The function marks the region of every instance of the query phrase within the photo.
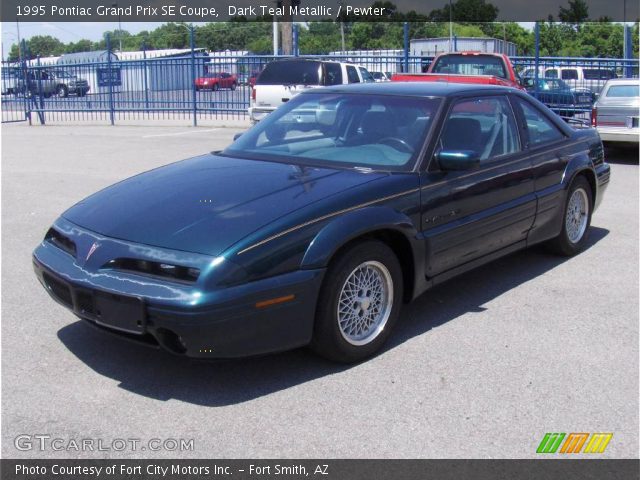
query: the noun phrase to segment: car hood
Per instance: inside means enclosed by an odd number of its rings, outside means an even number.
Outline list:
[[[243,238],[273,221],[317,201],[362,184],[381,178],[383,174],[324,168],[295,166],[288,164],[232,158],[209,154],[169,165],[138,175],[106,188],[76,204],[64,213],[63,217],[81,227],[109,237],[155,246],[216,256]]]

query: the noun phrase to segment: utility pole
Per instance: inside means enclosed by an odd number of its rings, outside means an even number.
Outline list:
[[[277,17],[276,15],[273,15],[273,55],[276,56],[279,54],[279,31]]]
[[[292,4],[292,0],[282,0],[282,7],[284,11],[283,13],[281,26],[282,40],[281,38],[282,47],[282,51],[284,55],[292,55],[293,51],[292,36],[292,20],[290,8]]]
[[[342,14],[341,12],[340,24],[341,44],[341,50],[344,54],[345,50],[345,46],[344,27],[344,17],[343,19]],[[339,3],[340,7],[344,7],[344,2],[341,0]]]
[[[449,48],[449,52],[453,51],[452,50],[453,38],[452,15],[452,0],[449,0]]]
[[[18,44],[18,48],[19,62],[22,63],[22,44],[20,34],[19,23],[20,22],[16,21],[17,35]]]
[[[116,8],[118,13],[118,31],[119,47],[119,51],[122,52],[122,35],[121,18],[120,11],[118,7],[118,2],[114,2],[111,6]]]
[[[623,0],[623,58],[627,59],[627,43],[626,38],[627,34],[626,27],[626,0]]]

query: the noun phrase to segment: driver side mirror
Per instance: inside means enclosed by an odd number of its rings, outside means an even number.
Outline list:
[[[469,170],[476,168],[480,165],[480,156],[477,152],[470,150],[442,150],[436,154],[436,159],[438,162],[441,169],[447,171],[458,171]]]

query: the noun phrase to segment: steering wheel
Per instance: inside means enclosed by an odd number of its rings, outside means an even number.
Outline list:
[[[413,153],[414,148],[409,145],[405,140],[395,137],[386,137],[378,141],[378,143],[388,145],[397,150],[402,152]]]

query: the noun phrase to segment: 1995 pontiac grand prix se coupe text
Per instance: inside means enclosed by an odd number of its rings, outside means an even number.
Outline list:
[[[544,241],[561,254],[572,255],[583,249],[593,211],[601,201],[611,173],[595,129],[573,129],[527,93],[505,87],[456,84],[380,83],[313,89],[296,96],[225,149],[146,172],[98,192],[67,210],[51,227],[33,255],[34,270],[50,296],[96,327],[192,357],[219,358],[261,354],[308,345],[325,357],[344,362],[359,361],[377,352],[391,333],[402,305],[432,286],[493,259]]]

